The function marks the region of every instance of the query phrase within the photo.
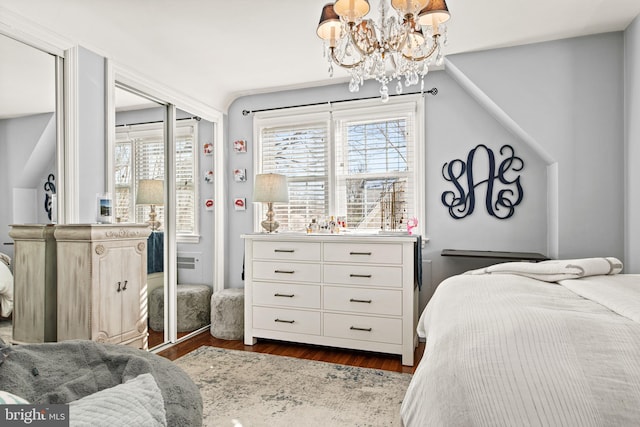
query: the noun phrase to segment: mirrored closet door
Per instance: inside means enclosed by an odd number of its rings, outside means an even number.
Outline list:
[[[166,313],[167,279],[165,274],[166,232],[165,200],[167,191],[165,183],[166,179],[167,113],[167,106],[149,97],[122,86],[116,86],[114,99],[115,107],[115,137],[113,162],[115,173],[114,179],[115,223],[147,223],[151,229],[147,247],[147,304],[149,343],[149,349],[168,342],[167,319]]]
[[[57,188],[59,172],[56,162],[58,148],[62,143],[59,136],[60,118],[57,111],[57,82],[61,80],[62,59],[0,33],[0,128],[0,192],[2,199],[0,206],[0,337],[6,341],[13,341],[13,327],[19,327],[18,335],[22,334],[24,338],[40,325],[44,332],[46,320],[39,315],[35,320],[33,314],[41,311],[44,296],[42,284],[15,282],[15,262],[14,241],[9,235],[11,224],[47,224],[57,221]],[[51,340],[56,336],[48,337],[38,336],[36,341]],[[19,274],[18,279],[25,278],[27,274]],[[55,300],[48,302],[55,305]]]
[[[210,321],[210,301],[214,286],[215,219],[213,206],[217,188],[214,170],[214,148],[218,133],[218,124],[138,91],[130,86],[116,82],[114,101],[115,107],[115,132],[113,148],[114,187],[116,204],[115,220],[122,222],[149,223],[153,231],[149,237],[148,252],[147,306],[148,316],[149,348],[153,349],[168,343],[185,339],[208,328]]]

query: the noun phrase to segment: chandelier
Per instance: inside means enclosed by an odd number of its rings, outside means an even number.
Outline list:
[[[349,85],[350,92],[357,92],[367,79],[374,79],[381,83],[380,91],[382,103],[389,100],[389,84],[396,80],[396,93],[401,94],[404,86],[408,87],[421,83],[421,91],[424,87],[424,78],[433,62],[438,66],[442,65],[444,58],[443,47],[446,43],[446,24],[450,16],[445,0],[391,0],[392,10],[387,8],[385,0],[380,0],[379,7],[380,18],[378,23],[371,19],[364,19],[370,10],[369,0],[336,0],[338,1],[324,5],[317,31],[318,36],[324,40],[324,51],[329,63],[329,76],[333,77],[333,65],[335,64],[348,70],[352,76]]]

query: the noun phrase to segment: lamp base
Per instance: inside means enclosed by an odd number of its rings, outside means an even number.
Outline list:
[[[147,223],[151,228],[154,231],[158,230],[161,226],[161,222],[156,220],[157,214],[155,210],[155,206],[151,204],[151,209],[149,215],[149,221],[147,221]]]
[[[279,222],[275,220],[270,220],[268,219],[261,222],[261,226],[269,233],[276,232],[279,226]]]

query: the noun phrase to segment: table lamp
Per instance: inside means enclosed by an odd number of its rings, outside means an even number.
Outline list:
[[[253,202],[267,202],[268,206],[266,215],[267,219],[261,222],[262,227],[269,233],[275,232],[279,226],[279,222],[274,219],[275,214],[273,210],[273,204],[278,202],[285,203],[289,201],[287,178],[285,175],[270,173],[265,174],[256,174],[255,180]]]
[[[155,232],[161,225],[160,221],[156,220],[157,214],[155,210],[155,205],[164,205],[164,195],[163,180],[159,180],[143,179],[138,182],[138,187],[136,201],[136,205],[150,205],[149,219],[148,223]]]

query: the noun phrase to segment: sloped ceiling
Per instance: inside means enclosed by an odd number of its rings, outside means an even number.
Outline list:
[[[81,45],[222,111],[238,96],[287,88],[327,84],[345,79],[347,74],[338,70],[334,79],[329,79],[326,60],[322,56],[322,44],[315,33],[321,9],[327,0],[236,0],[232,1],[198,0],[0,0],[0,6],[19,14]],[[469,0],[449,0],[448,4],[452,17],[449,27],[449,54],[510,46],[597,33],[624,30],[640,12],[640,0],[540,0],[536,1],[510,0],[473,1]],[[378,0],[370,0],[373,10],[377,10]]]

